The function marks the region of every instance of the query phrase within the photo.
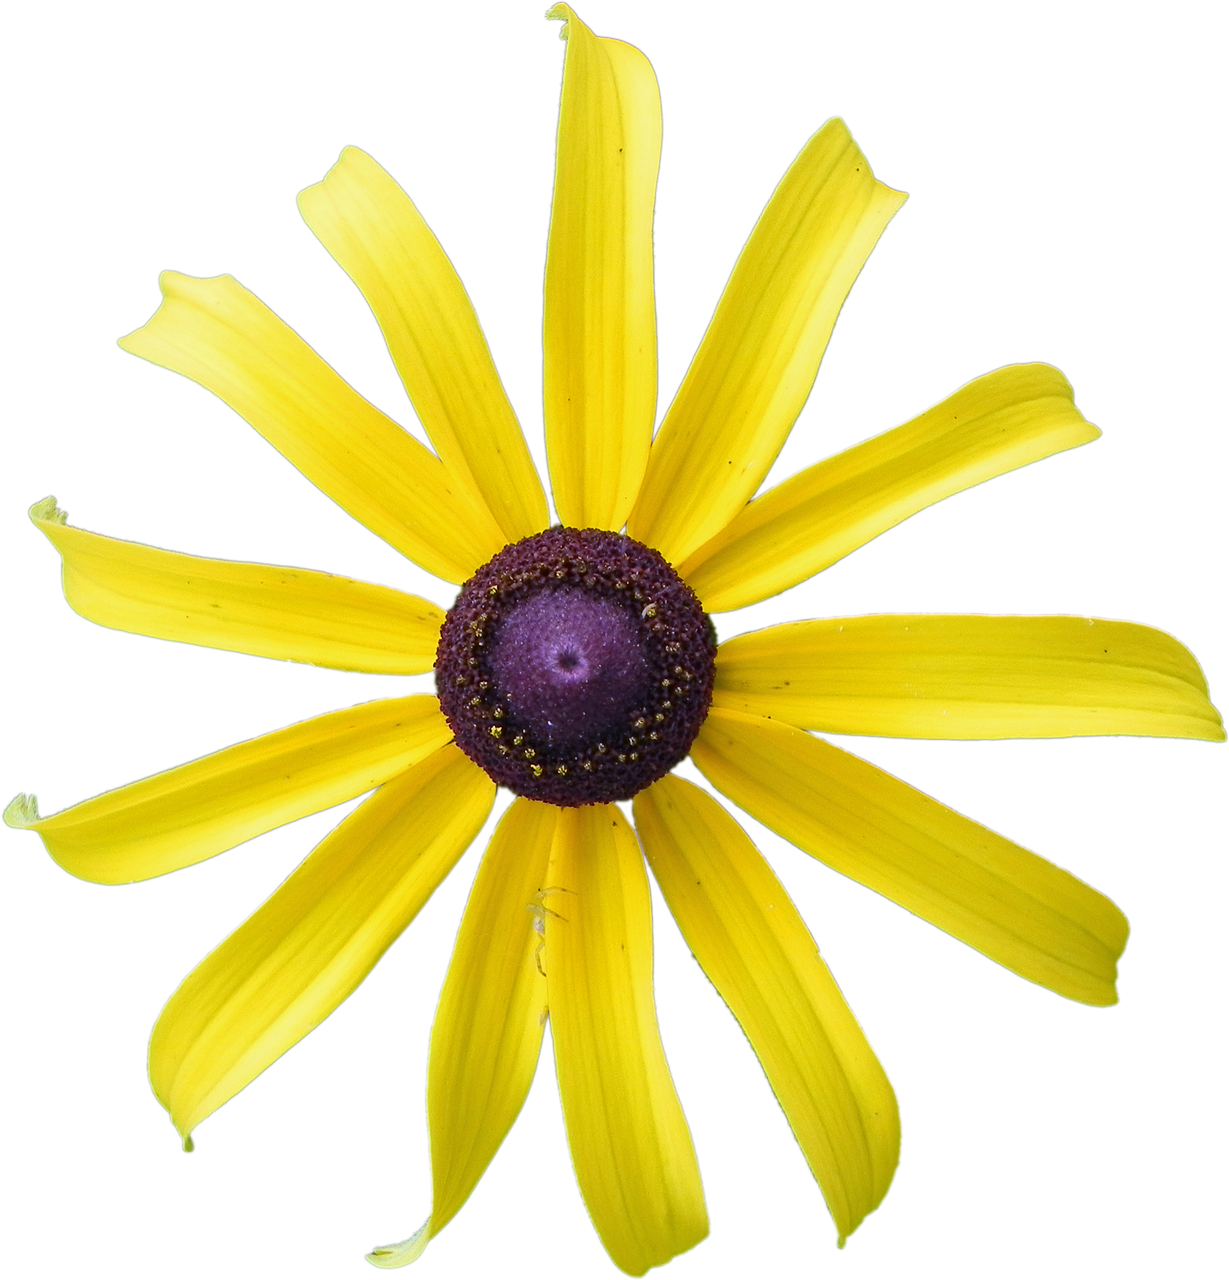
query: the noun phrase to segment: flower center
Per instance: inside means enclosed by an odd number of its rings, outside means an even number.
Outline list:
[[[435,667],[441,707],[461,749],[495,781],[521,795],[565,807],[628,799],[665,774],[686,755],[710,707],[716,646],[714,632],[695,595],[657,552],[619,533],[556,527],[505,548],[464,585],[442,629]]]

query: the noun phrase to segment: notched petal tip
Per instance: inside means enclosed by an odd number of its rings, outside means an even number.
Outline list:
[[[171,364],[151,352],[158,349],[157,344],[166,337],[166,309],[168,303],[183,302],[194,308],[218,310],[226,300],[226,295],[232,290],[244,294],[248,293],[231,273],[222,273],[212,276],[195,276],[172,269],[164,269],[158,275],[158,285],[161,296],[158,306],[146,322],[117,340],[117,345],[124,351],[180,373],[185,372],[176,364]],[[187,374],[195,381],[200,381],[196,374]]]
[[[296,204],[305,221],[308,217],[307,208],[311,204],[314,194],[327,188],[330,179],[336,171],[344,167],[352,157],[361,157],[368,160],[373,160],[364,150],[352,144],[348,144],[341,149],[336,161],[330,167],[322,179],[300,190],[296,198]]]
[[[28,515],[31,520],[36,522],[43,521],[63,525],[67,523],[67,512],[60,509],[54,496],[48,496],[29,507]]]
[[[568,35],[568,28],[567,23],[575,16],[569,5],[562,3],[556,3],[545,14],[546,19],[562,21],[565,25],[559,31],[560,39],[566,40]]]
[[[3,820],[6,825],[15,829],[28,829],[36,824],[40,819],[36,795],[21,793],[14,797],[3,812]]]
[[[845,119],[841,115],[828,118],[816,133],[817,134],[833,126],[837,127],[844,133],[847,143],[858,150],[861,161],[860,169],[863,164],[870,171],[869,163],[854,137]],[[871,172],[875,185],[885,197],[899,197],[894,212],[899,210],[910,197],[910,193],[885,183]]]
[[[378,1246],[365,1256],[368,1262],[381,1269],[392,1269],[404,1266],[416,1260],[423,1252],[430,1238],[431,1219],[429,1217],[418,1230],[409,1238],[398,1243],[382,1246]]]

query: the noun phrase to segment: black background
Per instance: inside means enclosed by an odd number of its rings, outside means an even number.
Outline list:
[[[46,811],[256,732],[406,686],[114,635],[75,618],[60,598],[55,557],[21,512],[52,491],[83,527],[207,554],[298,563],[450,597],[337,509],[214,398],[113,348],[156,305],[156,270],[233,271],[383,409],[413,424],[365,304],[298,221],[291,196],[323,173],[345,142],[362,144],[410,189],[468,284],[529,437],[540,444],[538,312],[560,47],[532,4],[452,12],[409,5],[395,23],[360,5],[323,28],[258,39],[236,13],[126,41],[112,28],[80,29],[41,87],[69,107],[73,128],[52,127],[31,101],[14,157],[21,256],[3,519],[10,588],[9,791],[38,790]],[[1077,612],[1150,621],[1184,639],[1222,690],[1226,668],[1214,604],[1220,463],[1202,318],[1206,213],[1190,111],[1161,36],[1111,56],[1099,40],[1044,21],[975,29],[868,18],[848,25],[788,3],[730,22],[664,20],[658,6],[588,4],[581,17],[649,52],[663,86],[666,133],[657,229],[663,401],[678,381],[741,241],[787,163],[824,117],[844,114],[883,181],[913,193],[851,295],[813,397],[776,475],[892,424],[992,366],[1040,357],[1064,368],[1105,440],[943,503],[757,614],[721,620],[723,635],[784,617],[886,611]],[[1059,861],[1115,899],[1133,921],[1118,1010],[1087,1010],[1037,990],[746,822],[783,877],[899,1089],[905,1117],[905,1160],[891,1197],[840,1256],[821,1202],[744,1042],[659,910],[657,972],[663,1036],[703,1161],[714,1236],[670,1273],[866,1275],[927,1260],[956,1271],[1125,1257],[1160,1239],[1179,1252],[1202,1199],[1189,1161],[1215,1110],[1203,977],[1210,969],[1222,756],[1201,743],[1093,740],[996,744],[846,743],[942,800]],[[10,960],[8,1014],[24,1241],[40,1256],[122,1263],[129,1274],[164,1274],[166,1267],[362,1275],[364,1248],[411,1232],[427,1212],[422,1074],[430,1014],[477,856],[472,851],[360,993],[198,1132],[198,1153],[186,1158],[144,1082],[144,1042],[166,992],[338,822],[332,811],[146,887],[104,890],[65,878],[28,837],[5,832]],[[469,1206],[415,1268],[422,1277],[497,1266],[507,1275],[611,1275],[572,1185],[547,1055],[528,1108]]]

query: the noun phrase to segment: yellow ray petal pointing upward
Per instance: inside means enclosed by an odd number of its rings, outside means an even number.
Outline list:
[[[559,120],[555,185],[547,258],[544,324],[544,405],[547,446],[554,499],[562,523],[575,527],[622,528],[640,487],[649,450],[656,404],[656,334],[653,286],[652,218],[661,142],[660,102],[655,74],[641,51],[620,41],[596,37],[565,4],[557,4],[547,16],[564,20],[567,43]]]
[[[548,519],[546,499],[514,412],[506,395],[467,292],[447,256],[407,194],[377,162],[357,147],[347,147],[323,181],[299,193],[298,205],[307,224],[361,290],[379,324],[407,392],[431,442],[449,471],[469,484],[477,501],[485,503],[509,543],[545,529]]]
[[[676,567],[723,528],[755,492],[771,466],[805,402],[844,299],[886,225],[907,197],[877,181],[842,120],[831,120],[810,139],[775,190],[738,259],[696,355],[654,441],[642,491],[628,522],[628,534],[655,547]]]

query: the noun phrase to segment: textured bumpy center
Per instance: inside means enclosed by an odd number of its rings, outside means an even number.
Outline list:
[[[503,549],[464,585],[442,628],[435,667],[441,706],[461,749],[496,782],[525,797],[566,807],[628,799],[665,774],[687,754],[711,702],[716,644],[713,630],[695,595],[657,552],[621,534],[556,527]]]

